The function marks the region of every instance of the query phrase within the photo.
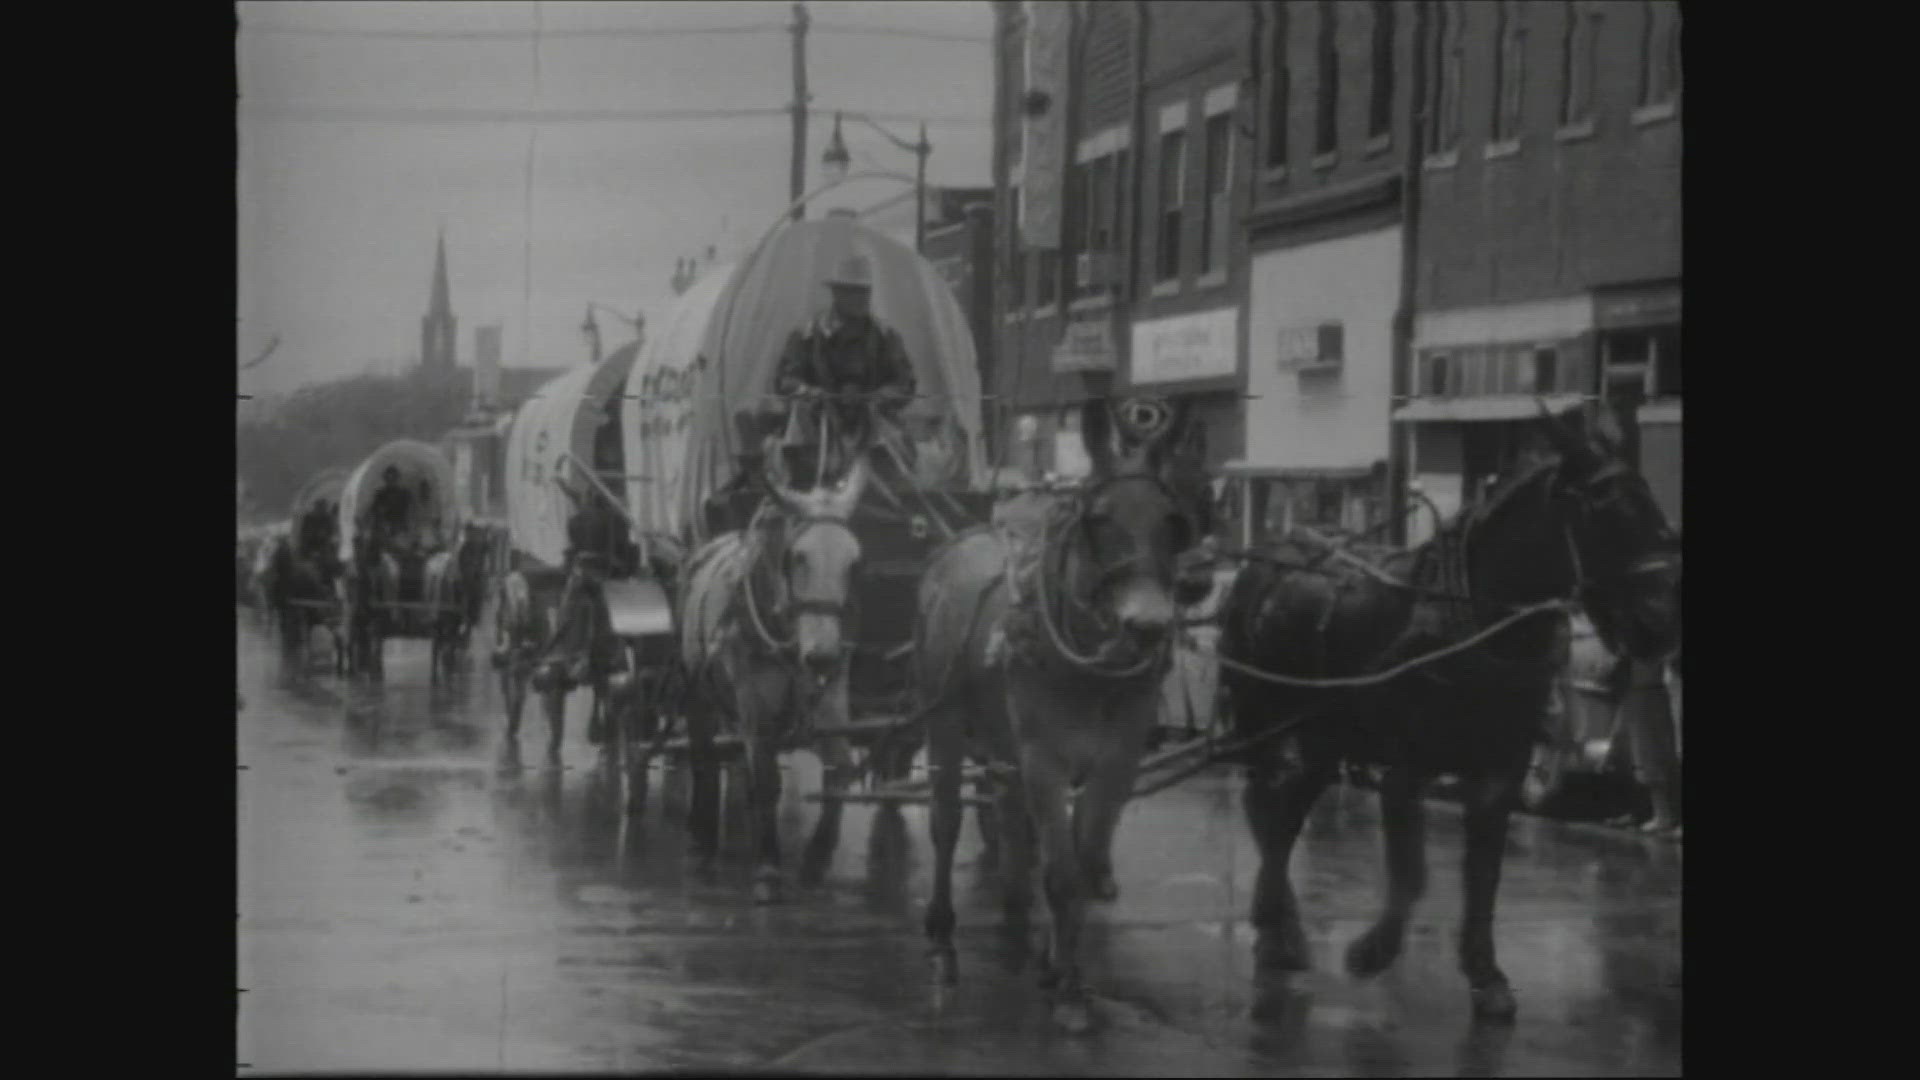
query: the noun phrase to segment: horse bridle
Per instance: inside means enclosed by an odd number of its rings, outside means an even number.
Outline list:
[[[783,640],[775,636],[761,611],[755,588],[756,575],[751,572],[745,575],[744,588],[746,605],[763,644],[775,653],[785,653],[798,643],[793,637]],[[796,600],[784,595],[772,612],[776,617],[786,619],[809,614],[843,619],[850,601]],[[782,558],[791,549],[795,540],[809,529],[821,527],[837,527],[857,539],[847,521],[843,518],[826,515],[811,514],[785,520],[784,537],[777,550]],[[783,567],[780,576],[785,577]]]
[[[1164,645],[1123,670],[1104,667],[1120,644],[1120,637],[1112,637],[1093,655],[1082,654],[1066,641],[1062,629],[1054,625],[1046,582],[1057,565],[1063,577],[1071,547],[1063,540],[1077,530],[1085,529],[1086,546],[1095,563],[1094,595],[1105,589],[1109,583],[1143,565],[1155,570],[1152,555],[1130,541],[1126,556],[1112,561],[1100,560],[1088,513],[1098,495],[1113,485],[1129,481],[1144,481],[1157,486],[1177,510],[1183,504],[1162,477],[1148,473],[1128,473],[1104,478],[1077,493],[1061,508],[1052,513],[1042,531],[1042,555],[1039,570],[1040,592],[1037,598],[1041,620],[1063,657],[1079,667],[1117,678],[1132,677],[1151,669],[1165,651]],[[1068,593],[1061,600],[1087,613],[1104,625],[1111,622],[1095,605]]]
[[[1573,518],[1583,527],[1598,513],[1628,498],[1627,486],[1646,483],[1626,463],[1613,460],[1578,482],[1564,482],[1556,470],[1555,482],[1549,487],[1550,498],[1570,501]],[[1672,536],[1663,534],[1659,548],[1632,561],[1625,567],[1603,576],[1589,576],[1586,572],[1587,561],[1581,558],[1574,523],[1562,518],[1562,526],[1575,579],[1574,596],[1580,597],[1593,590],[1621,583],[1639,577],[1668,572],[1678,564],[1677,556],[1667,548]],[[1595,492],[1604,490],[1606,494],[1596,496]]]

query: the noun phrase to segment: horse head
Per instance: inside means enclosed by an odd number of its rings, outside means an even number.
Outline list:
[[[1626,462],[1617,444],[1602,429],[1583,423],[1568,423],[1548,414],[1542,420],[1547,437],[1560,457],[1552,494],[1562,510],[1579,599],[1610,646],[1642,660],[1667,656],[1678,644],[1680,618],[1678,592],[1681,565],[1679,541],[1643,477]]]
[[[768,470],[769,485],[784,514],[776,527],[775,540],[765,550],[777,598],[773,614],[791,620],[793,644],[801,662],[820,685],[832,676],[843,656],[843,616],[849,600],[853,570],[861,556],[861,544],[848,524],[869,480],[870,466],[864,455],[854,461],[848,473],[836,483],[804,491],[788,486],[778,467]]]
[[[1184,452],[1189,446],[1189,417],[1155,398],[1134,398],[1115,407],[1104,401],[1088,402],[1082,413],[1082,437],[1093,468],[1091,477],[1068,499],[1048,533],[1063,544],[1058,554],[1063,585],[1072,601],[1109,627],[1118,627],[1137,646],[1153,648],[1164,641],[1177,616],[1176,559],[1197,541],[1195,501],[1180,494],[1189,474]]]

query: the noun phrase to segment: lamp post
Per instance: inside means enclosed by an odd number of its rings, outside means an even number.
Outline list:
[[[927,139],[924,121],[920,126],[918,142],[909,142],[894,135],[865,114],[836,112],[834,131],[829,145],[822,158],[822,164],[830,180],[837,182],[845,178],[851,161],[841,133],[842,118],[849,116],[864,123],[897,147],[916,156],[917,164],[915,185],[916,195],[915,251],[923,253],[925,220],[926,174],[927,161],[932,149]]]

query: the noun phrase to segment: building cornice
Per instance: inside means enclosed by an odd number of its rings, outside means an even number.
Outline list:
[[[1256,202],[1247,218],[1247,232],[1252,235],[1299,225],[1330,217],[1356,213],[1387,205],[1398,205],[1404,180],[1398,171],[1384,171],[1378,174],[1283,198]]]

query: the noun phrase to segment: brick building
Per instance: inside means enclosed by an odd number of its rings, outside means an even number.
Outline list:
[[[1430,3],[1427,141],[1421,174],[1414,353],[1403,376],[1413,399],[1396,411],[1411,470],[1441,513],[1450,512],[1529,447],[1536,395],[1547,396],[1557,410],[1598,404],[1616,423],[1671,520],[1680,519],[1681,128],[1679,14],[1674,0],[1582,2]],[[1432,522],[1417,517],[1412,540],[1424,535]]]
[[[1394,523],[1404,478],[1414,477],[1444,512],[1523,451],[1537,393],[1568,409],[1587,395],[1608,397],[1656,491],[1678,519],[1679,79],[1677,3],[1657,2],[1176,2],[996,3],[995,192],[997,370],[992,379],[1008,463],[1031,472],[1082,472],[1075,405],[1089,397],[1133,387],[1184,399],[1199,411],[1238,538],[1255,542],[1292,523],[1361,530]]]
[[[1390,489],[1392,378],[1407,305],[1404,177],[1410,160],[1416,80],[1413,76],[1419,9],[1411,2],[1258,4],[1255,101],[1249,115],[1255,127],[1250,202],[1243,224],[1248,241],[1247,436],[1245,455],[1227,468],[1243,541],[1257,543],[1298,524],[1360,532],[1388,523],[1394,505]]]
[[[1088,466],[1079,443],[1077,406],[1088,398],[1137,385],[1191,401],[1208,427],[1208,462],[1216,468],[1239,451],[1244,241],[1233,228],[1246,157],[1233,134],[1252,52],[1247,40],[1252,7],[1244,3],[1188,4],[1096,0],[1068,4],[996,4],[995,222],[1000,254],[998,371],[995,380],[1009,463],[1030,472],[1080,473]],[[1158,147],[1178,150],[1167,176],[1170,212],[1156,215]]]

